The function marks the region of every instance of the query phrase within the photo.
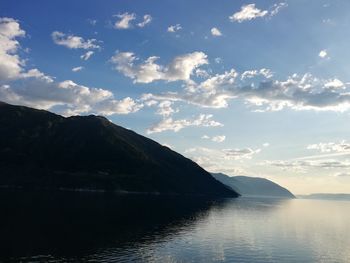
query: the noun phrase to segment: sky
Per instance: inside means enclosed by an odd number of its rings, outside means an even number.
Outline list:
[[[135,131],[173,149],[196,162],[210,172],[222,172],[231,176],[243,175],[269,178],[291,190],[294,194],[325,193],[350,193],[350,54],[349,50],[350,2],[342,0],[245,1],[231,0],[176,0],[122,0],[31,1],[23,0],[1,0],[0,5],[0,101],[47,110],[66,116],[96,114],[105,116],[112,122]]]

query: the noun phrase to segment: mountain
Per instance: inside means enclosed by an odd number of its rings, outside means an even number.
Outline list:
[[[239,193],[243,196],[257,196],[272,197],[295,198],[295,196],[291,192],[277,184],[271,181],[264,178],[253,177],[241,176],[237,176],[231,177],[222,173],[212,173],[213,177],[224,184],[230,187],[235,191]]]
[[[234,191],[217,181],[207,172],[195,163],[170,149],[132,131],[116,125],[103,117],[91,115],[87,116],[76,116],[66,118],[46,111],[0,103],[0,186],[33,188],[38,189],[82,189],[124,192],[134,192],[205,195],[231,197],[240,196]]]
[[[303,199],[311,199],[328,200],[333,200],[346,201],[350,201],[350,194],[341,193],[337,194],[325,193],[313,193],[315,194],[305,195],[299,195],[296,197]]]

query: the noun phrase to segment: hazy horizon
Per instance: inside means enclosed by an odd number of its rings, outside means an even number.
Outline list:
[[[219,1],[186,1],[152,0],[139,2],[131,1],[48,1],[2,0],[0,6],[0,101],[43,109],[67,116],[97,114],[105,116],[114,123],[133,130],[171,148],[196,162],[210,172],[221,172],[231,176],[238,175],[267,178],[286,188],[296,195],[316,193],[350,193],[350,81],[348,73],[350,55],[348,51],[350,18],[348,14],[350,2],[340,1]]]

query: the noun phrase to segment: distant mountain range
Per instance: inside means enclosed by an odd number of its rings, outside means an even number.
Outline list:
[[[342,194],[344,193],[339,194],[323,193],[314,193],[316,194],[304,195],[299,195],[296,197],[303,199],[311,199],[328,200],[343,200],[350,201],[350,194]]]
[[[217,180],[230,187],[234,190],[239,193],[243,196],[258,196],[263,197],[296,198],[290,191],[275,183],[271,181],[264,178],[253,177],[241,176],[235,176],[231,177],[222,173],[211,173]]]
[[[132,192],[174,194],[205,195],[227,197],[238,197],[238,193],[216,180],[207,172],[195,163],[170,149],[132,131],[116,125],[103,117],[97,116],[76,116],[66,118],[46,111],[0,103],[0,186],[13,187],[22,187],[40,189],[82,189],[123,192]]]

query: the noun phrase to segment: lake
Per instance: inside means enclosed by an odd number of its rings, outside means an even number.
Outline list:
[[[350,262],[350,202],[335,201],[266,199],[246,198],[215,200],[185,197],[115,196],[102,194],[74,193],[63,192],[53,193],[37,193],[0,191],[0,222],[1,229],[0,238],[0,261],[45,262],[236,262]]]

